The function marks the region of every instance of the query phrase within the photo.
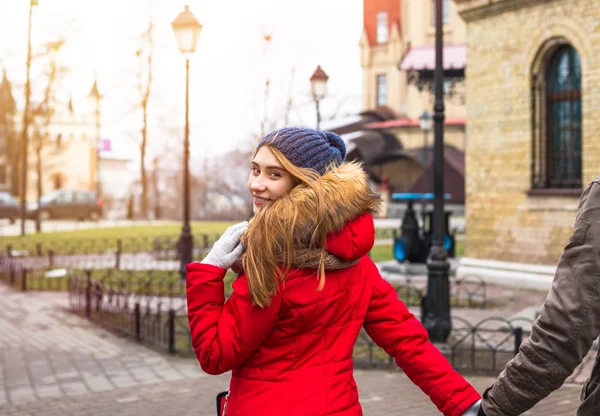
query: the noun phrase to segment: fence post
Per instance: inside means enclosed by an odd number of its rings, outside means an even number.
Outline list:
[[[422,295],[424,296],[421,296],[421,303],[420,308],[421,318],[421,322],[424,322],[427,312],[427,302],[426,295]]]
[[[27,291],[27,269],[25,268],[22,269],[22,274],[21,287],[22,291]]]
[[[168,318],[168,352],[173,355],[176,351],[175,346],[175,310],[172,308],[169,309]]]
[[[86,316],[89,320],[91,317],[91,288],[92,284],[91,279],[91,275],[92,271],[90,270],[86,270],[86,284],[85,305]]]
[[[115,268],[118,269],[120,268],[120,264],[122,247],[122,241],[119,237],[117,240],[117,247],[115,255]]]
[[[135,333],[135,337],[136,341],[140,341],[141,339],[141,317],[140,306],[139,302],[135,302],[134,315]]]
[[[519,351],[522,341],[523,330],[522,327],[516,327],[513,332],[514,332],[515,337],[514,350],[514,355],[517,355]]]
[[[11,258],[12,256],[12,244],[11,246],[10,244],[6,246],[7,256],[7,257]]]
[[[49,267],[52,268],[53,268],[54,262],[53,260],[54,254],[52,249],[49,249],[48,253],[48,257]]]
[[[37,255],[38,257],[42,257],[42,245],[41,243],[37,243],[36,246]]]
[[[16,278],[16,271],[15,266],[11,261],[10,266],[9,276],[10,280],[10,287],[14,287],[15,282]]]

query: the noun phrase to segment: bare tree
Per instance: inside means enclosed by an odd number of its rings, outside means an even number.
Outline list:
[[[153,159],[153,169],[152,174],[154,207],[153,211],[155,212],[153,216],[155,220],[160,218],[160,203],[159,180],[159,156],[155,155]]]
[[[10,190],[13,195],[19,195],[19,152],[17,136],[15,128],[14,117],[16,110],[16,103],[12,91],[12,85],[7,76],[4,70],[2,82],[0,84],[0,143],[4,142],[6,159],[7,164],[11,173],[10,178]]]
[[[34,151],[36,156],[37,190],[37,202],[39,208],[40,200],[43,193],[44,149],[51,141],[49,130],[55,113],[57,84],[60,78],[68,72],[66,67],[59,65],[57,58],[58,54],[65,43],[61,38],[60,40],[45,44],[41,52],[36,58],[40,58],[46,60],[46,70],[43,75],[44,89],[44,93],[42,101],[34,105],[32,110],[33,138]],[[37,233],[41,232],[40,210],[36,210],[36,218],[35,225]]]
[[[153,74],[153,57],[154,51],[153,22],[150,18],[146,31],[140,35],[141,46],[137,49],[136,54],[139,62],[138,81],[138,90],[141,97],[140,106],[142,110],[142,121],[140,151],[140,179],[142,188],[140,206],[140,213],[143,218],[148,218],[148,181],[145,162],[148,139],[148,106],[152,90]]]

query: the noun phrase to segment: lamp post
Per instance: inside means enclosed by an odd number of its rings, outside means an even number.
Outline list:
[[[428,151],[427,147],[428,143],[428,134],[432,127],[432,114],[425,110],[419,118],[420,127],[424,134],[423,151],[423,167],[424,165],[423,173],[428,166]],[[425,214],[426,210],[426,201],[427,200],[423,199],[422,204],[422,220],[424,221]]]
[[[182,232],[179,241],[180,267],[180,272],[182,279],[186,277],[186,265],[192,262],[193,242],[193,237],[191,233],[190,218],[189,170],[189,61],[196,48],[202,26],[189,9],[187,4],[183,11],[172,21],[172,27],[175,34],[178,46],[185,58],[186,62],[185,127],[184,150],[183,160],[184,159],[183,185],[184,203]]]
[[[444,218],[444,136],[443,64],[442,0],[435,0],[435,72],[434,79],[435,85],[434,122],[434,209],[432,225],[433,229],[433,241],[427,262],[428,270],[428,284],[422,320],[432,342],[441,344],[445,343],[451,331],[449,285],[449,265],[446,251],[443,245],[443,239],[445,223]]]
[[[326,85],[329,77],[319,65],[318,65],[316,69],[310,78],[312,94],[316,104],[317,122],[316,130],[320,129],[321,114],[320,116],[320,101],[325,97],[326,93]]]
[[[89,94],[88,93],[88,98],[92,101],[95,107],[95,113],[96,135],[96,173],[95,178],[96,182],[95,186],[98,199],[100,198],[102,191],[100,171],[100,158],[101,146],[100,127],[101,127],[100,120],[100,103],[102,96],[99,91],[97,83],[97,77],[95,77],[94,82]]]

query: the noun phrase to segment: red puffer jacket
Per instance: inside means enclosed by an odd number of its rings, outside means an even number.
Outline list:
[[[233,295],[225,302],[223,280],[226,270],[211,265],[196,263],[188,264],[187,291],[189,318],[193,345],[202,369],[210,374],[220,374],[233,369],[226,412],[227,416],[281,415],[292,416],[321,415],[354,416],[362,415],[356,384],[353,377],[352,349],[363,325],[373,340],[392,356],[413,382],[425,392],[444,415],[459,416],[481,397],[470,384],[451,368],[450,364],[428,340],[427,332],[401,301],[393,287],[381,277],[375,265],[367,255],[374,242],[374,228],[372,216],[364,214],[346,225],[341,232],[329,236],[326,246],[327,251],[345,260],[361,259],[355,266],[326,272],[326,283],[322,292],[317,291],[318,280],[314,270],[293,269],[269,306],[263,309],[252,305],[246,276],[241,274],[235,281]]]

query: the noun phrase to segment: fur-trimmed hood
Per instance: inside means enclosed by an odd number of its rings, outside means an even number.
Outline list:
[[[320,178],[322,192],[321,199],[323,206],[318,208],[318,198],[313,189],[306,185],[298,185],[285,197],[280,199],[282,203],[294,203],[298,209],[298,217],[295,232],[303,236],[310,236],[316,228],[324,231],[328,234],[341,231],[348,222],[367,212],[373,214],[379,211],[381,203],[381,197],[369,188],[367,175],[358,162],[346,162],[335,168],[329,170]]]

